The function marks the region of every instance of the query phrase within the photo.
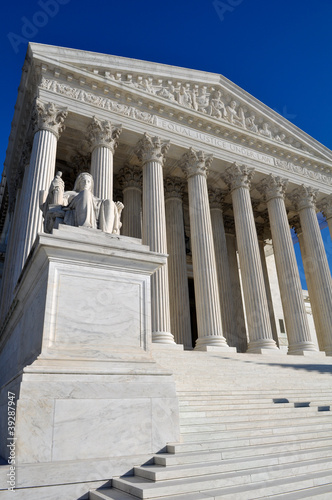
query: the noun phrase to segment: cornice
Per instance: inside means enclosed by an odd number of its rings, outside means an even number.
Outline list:
[[[85,83],[97,86],[103,91],[110,91],[111,86],[118,85],[119,90],[132,92],[134,91],[143,97],[155,100],[159,98],[158,102],[171,104],[170,100],[159,95],[161,86],[167,87],[169,80],[175,86],[189,88],[191,92],[206,88],[208,93],[220,90],[223,94],[222,98],[227,106],[233,100],[237,101],[237,111],[241,107],[244,111],[245,120],[256,114],[256,124],[259,129],[263,129],[264,122],[268,122],[268,127],[272,132],[272,139],[253,132],[253,136],[267,144],[272,144],[280,150],[287,150],[289,154],[304,157],[309,161],[322,155],[321,159],[332,162],[332,155],[330,151],[307,134],[221,75],[156,64],[143,61],[133,61],[139,63],[133,68],[131,59],[109,56],[109,60],[114,66],[116,60],[126,61],[127,67],[123,64],[118,68],[111,68],[105,63],[101,66],[97,61],[93,64],[84,64],[83,60],[79,63],[68,63],[53,59],[44,55],[35,54],[45,71],[55,72],[59,75],[79,80],[85,77]],[[149,85],[143,85],[143,79],[151,80],[151,87],[157,90],[155,94],[149,92]],[[176,101],[178,112],[187,112],[189,108]],[[278,135],[280,139],[282,133],[286,135],[285,143],[273,139]],[[248,128],[239,127],[235,124],[235,131],[250,132]],[[227,120],[220,120],[220,123],[233,130]],[[203,112],[196,111],[203,121],[208,117]],[[295,145],[311,149],[310,154],[300,149]],[[304,144],[295,144],[303,140]],[[165,68],[170,71],[165,73]]]

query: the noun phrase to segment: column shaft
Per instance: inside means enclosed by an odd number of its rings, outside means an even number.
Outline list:
[[[265,242],[261,240],[258,240],[261,259],[263,274],[268,304],[269,313],[273,338],[277,345],[279,344],[278,340],[278,336],[274,311],[273,304],[272,296],[269,279],[267,266],[266,262],[265,247]]]
[[[236,336],[236,345],[238,352],[247,352],[248,342],[246,330],[246,326],[244,309],[242,297],[241,286],[239,272],[237,255],[235,234],[226,233],[226,239],[229,269],[232,291],[232,299],[235,312],[234,321]]]
[[[186,349],[192,349],[189,294],[187,270],[186,254],[182,202],[181,198],[173,196],[166,191],[166,214],[167,246],[169,254],[168,263],[170,306],[171,327],[176,343],[183,344]]]
[[[90,172],[94,180],[94,193],[98,198],[103,199],[113,199],[113,152],[108,147],[102,146],[97,146],[92,150],[91,161],[91,170]]]
[[[142,237],[143,244],[149,245],[151,251],[167,254],[167,245],[163,180],[163,175],[162,166],[159,162],[151,161],[145,164],[143,168],[143,214]],[[171,329],[170,324],[169,299],[168,266],[166,265],[154,273],[151,280],[152,298],[152,333],[154,342],[169,343],[173,343],[173,336],[169,333]]]
[[[136,187],[128,187],[123,190],[123,202],[124,206],[122,222],[122,226],[121,233],[124,235],[133,237],[137,238],[141,238],[141,190]]]
[[[136,149],[136,154],[143,164],[143,206],[142,239],[143,244],[149,245],[151,251],[167,254],[166,223],[163,178],[163,163],[169,146],[169,142],[163,142],[157,137],[152,138],[147,133],[143,137],[139,142]],[[152,327],[152,339],[154,343],[169,344],[175,344],[172,333],[171,335],[169,296],[168,268],[167,264],[155,272],[152,276],[151,281],[151,305]]]
[[[244,166],[234,165],[227,169],[224,177],[226,182],[230,185],[232,192],[233,209],[238,249],[241,266],[241,273],[244,299],[245,303],[249,338],[248,352],[259,353],[266,349],[277,349],[276,345],[273,339],[261,260],[254,218],[249,189],[253,171]]]
[[[223,332],[229,346],[234,347],[238,347],[238,343],[237,338],[234,318],[236,317],[233,300],[231,279],[228,259],[226,238],[224,226],[222,209],[211,205],[211,218],[214,244],[216,259],[216,263],[220,301],[221,315],[223,328]]]
[[[316,348],[311,339],[308,321],[304,303],[302,289],[288,220],[283,195],[287,182],[273,176],[269,176],[266,181],[268,197],[267,202],[268,209],[278,277],[287,334],[289,343],[288,354],[302,354],[306,351],[316,351]]]
[[[227,344],[222,332],[222,327],[215,255],[210,210],[206,177],[208,168],[212,160],[211,156],[205,157],[203,152],[196,152],[191,149],[182,158],[181,163],[187,175],[188,179],[189,212],[190,220],[191,242],[193,265],[195,295],[198,336],[195,349],[206,350],[213,348],[230,349]]]
[[[87,135],[87,139],[90,145],[92,153],[91,158],[91,168],[90,172],[94,180],[94,195],[101,199],[113,199],[113,154],[118,144],[118,140],[121,133],[121,126],[115,127],[112,126],[111,122],[105,120],[103,121],[94,116],[88,127]]]
[[[34,136],[31,158],[27,173],[27,181],[24,186],[23,201],[25,208],[22,214],[21,228],[25,228],[21,238],[25,241],[21,248],[20,255],[18,255],[18,266],[22,268],[29,253],[38,232],[42,231],[43,221],[42,213],[39,207],[39,192],[42,190],[48,190],[50,184],[54,176],[56,156],[57,139],[55,135],[48,130],[39,130]]]
[[[314,323],[316,332],[317,340],[320,350],[324,352],[324,337],[322,327],[320,321],[320,305],[319,294],[316,294],[312,280],[312,272],[315,272],[311,265],[311,259],[308,259],[306,252],[305,247],[302,230],[298,229],[297,235],[298,237],[300,249],[303,265],[308,291]]]
[[[311,261],[314,267],[314,272],[311,273],[311,278],[314,294],[318,294],[317,301],[320,305],[320,317],[319,322],[324,344],[324,349],[327,355],[332,355],[332,284],[331,275],[321,234],[315,210],[311,207],[305,207],[299,211],[300,218],[306,254]]]

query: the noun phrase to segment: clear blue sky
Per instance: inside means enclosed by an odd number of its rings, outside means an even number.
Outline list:
[[[1,62],[3,75],[1,79],[2,113],[0,128],[0,165],[4,160],[22,67],[27,46],[26,39],[37,42],[136,58],[219,73],[225,76],[282,115],[332,150],[332,94],[331,90],[332,70],[332,0],[227,0],[216,2],[209,0],[169,0],[164,2],[156,0],[95,1],[89,2],[82,0],[19,0],[3,3],[1,19]],[[332,262],[331,238],[326,227],[323,231],[323,237]],[[215,5],[219,4],[218,13]]]

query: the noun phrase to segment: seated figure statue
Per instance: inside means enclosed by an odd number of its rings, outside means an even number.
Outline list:
[[[114,202],[111,200],[102,200],[93,195],[93,190],[94,184],[92,176],[86,172],[79,174],[75,182],[73,191],[65,191],[65,186],[63,180],[61,179],[62,173],[58,171],[50,186],[48,194],[43,191],[40,192],[40,209],[42,210],[44,218],[44,231],[52,234],[52,230],[58,228],[59,224],[64,224],[79,227],[87,227],[101,230],[107,233],[120,234],[120,229],[122,225],[120,221],[122,209],[124,208],[121,202]]]

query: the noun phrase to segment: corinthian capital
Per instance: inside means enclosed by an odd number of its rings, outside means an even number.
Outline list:
[[[263,194],[267,202],[274,198],[284,198],[285,193],[288,182],[288,180],[272,174],[270,174],[262,180],[260,184],[255,187],[261,194]]]
[[[179,165],[185,173],[188,178],[196,175],[208,176],[208,171],[212,163],[213,159],[213,155],[207,155],[202,151],[196,151],[192,148],[181,157]]]
[[[118,144],[118,140],[122,130],[121,126],[113,127],[110,121],[104,120],[100,120],[95,116],[94,116],[91,123],[89,124],[87,132],[87,139],[92,151],[98,146],[103,146],[109,148],[113,153]]]
[[[223,209],[223,202],[224,194],[222,190],[218,189],[213,189],[209,187],[208,190],[210,208],[212,209],[214,208]]]
[[[229,167],[222,176],[225,183],[229,186],[232,191],[238,188],[245,188],[250,189],[252,179],[254,175],[255,170],[253,168],[249,168],[245,165],[240,165],[235,163]]]
[[[316,201],[318,190],[311,187],[306,186],[303,184],[291,192],[288,197],[298,211],[299,211],[305,208],[311,208],[316,209]]]
[[[68,113],[66,108],[59,108],[53,103],[44,103],[38,99],[36,99],[32,116],[33,123],[35,132],[42,130],[47,130],[53,133],[58,139],[65,128],[64,121]]]
[[[183,196],[184,188],[184,183],[182,179],[178,177],[167,177],[165,180],[164,184],[165,192],[165,199],[176,198],[178,198],[182,200]]]
[[[127,188],[136,188],[141,190],[142,184],[142,168],[137,166],[133,166],[128,164],[123,167],[119,172],[117,178],[119,182],[120,186],[123,190]]]
[[[326,197],[320,202],[320,207],[326,219],[328,219],[332,217],[332,195],[330,195]]]
[[[170,141],[162,141],[158,136],[152,137],[148,133],[144,133],[144,136],[139,141],[135,149],[135,153],[140,161],[144,164],[148,162],[157,162],[163,165],[165,161],[165,157],[169,148]]]

